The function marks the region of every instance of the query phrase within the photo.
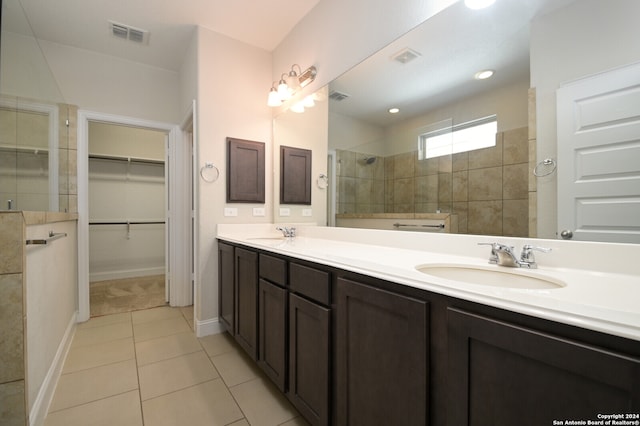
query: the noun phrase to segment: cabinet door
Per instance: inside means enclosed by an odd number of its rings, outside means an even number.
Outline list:
[[[265,373],[271,378],[281,391],[285,392],[286,384],[286,358],[287,349],[286,345],[287,291],[260,278],[259,285],[259,350],[258,363]]]
[[[289,399],[305,418],[309,422],[314,425],[329,425],[329,379],[330,371],[329,367],[330,351],[330,310],[300,297],[290,293],[289,300],[290,347],[289,352],[290,359],[289,376]]]
[[[337,285],[337,364],[337,423],[341,425],[426,425],[429,418],[428,371],[428,303],[376,288],[339,277]]]
[[[524,426],[550,425],[567,420],[579,421],[598,420],[598,414],[627,414],[640,412],[640,360],[493,319],[450,308],[448,312],[449,378],[447,425],[499,426],[516,424]]]
[[[218,284],[219,296],[219,317],[221,322],[226,328],[229,333],[235,334],[234,325],[234,250],[233,246],[218,242],[219,268],[219,280]]]
[[[236,314],[235,319],[236,326],[235,331],[235,336],[236,340],[245,351],[255,360],[257,359],[257,306],[258,284],[258,257],[257,253],[236,247],[235,252],[235,283],[236,289],[235,298],[235,310]]]

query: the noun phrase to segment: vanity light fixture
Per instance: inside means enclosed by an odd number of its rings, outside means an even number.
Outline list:
[[[494,0],[465,0],[465,5],[469,8],[475,10],[482,9],[490,6],[496,1]]]
[[[303,72],[298,64],[293,64],[289,73],[282,73],[276,90],[275,81],[272,86],[268,98],[268,106],[275,107],[282,105],[283,101],[290,99],[295,93],[315,80],[317,70],[315,66],[311,66],[304,71]],[[296,66],[297,68],[299,72],[296,72]]]
[[[493,70],[484,70],[477,72],[474,76],[474,78],[478,80],[482,80],[487,79],[493,76],[494,72]]]

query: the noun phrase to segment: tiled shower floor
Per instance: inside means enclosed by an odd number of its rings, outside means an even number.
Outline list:
[[[187,320],[193,317],[193,309],[161,307],[152,309],[96,317],[79,325],[66,360],[45,424],[47,426],[103,425],[116,426],[141,425],[150,426],[179,425],[290,426],[307,424],[284,397],[226,333],[196,339]]]

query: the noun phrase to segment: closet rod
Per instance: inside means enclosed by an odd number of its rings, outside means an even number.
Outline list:
[[[142,158],[128,157],[114,156],[94,154],[90,154],[89,157],[91,159],[95,159],[110,160],[126,162],[133,162],[153,164],[164,165],[165,161],[164,160],[146,159]]]
[[[150,224],[165,224],[165,221],[117,221],[115,222],[90,222],[89,225],[129,225]]]

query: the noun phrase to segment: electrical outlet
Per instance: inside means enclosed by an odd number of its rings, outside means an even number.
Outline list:
[[[224,208],[224,216],[227,217],[234,217],[238,216],[238,209],[236,208]]]
[[[261,217],[265,216],[265,209],[263,208],[253,208],[253,216],[261,216]]]
[[[288,208],[280,208],[279,213],[279,214],[281,217],[285,217],[290,216],[290,209]]]
[[[306,208],[302,210],[302,216],[305,217],[311,217],[312,215],[312,209]]]

